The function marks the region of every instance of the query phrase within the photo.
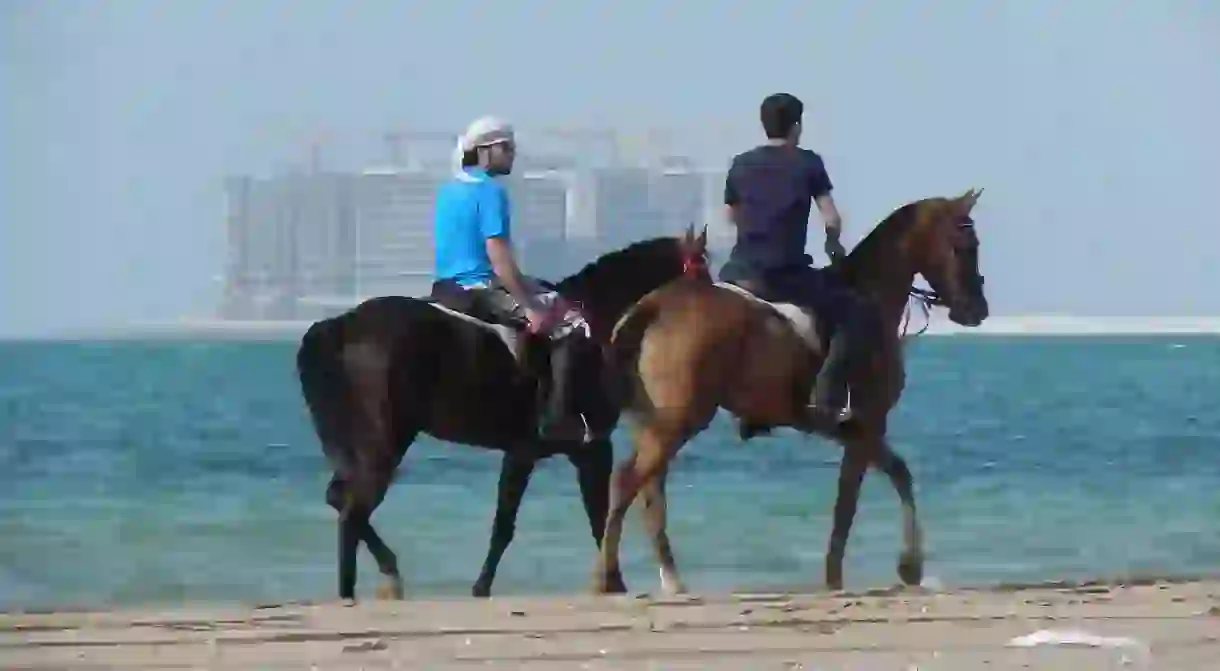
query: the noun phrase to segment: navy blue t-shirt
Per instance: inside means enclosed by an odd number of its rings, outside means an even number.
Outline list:
[[[735,207],[737,214],[737,239],[730,256],[731,261],[760,274],[797,266],[810,266],[813,258],[805,252],[812,199],[830,193],[833,187],[822,159],[817,153],[803,148],[764,145],[735,156],[726,177],[724,203]]]

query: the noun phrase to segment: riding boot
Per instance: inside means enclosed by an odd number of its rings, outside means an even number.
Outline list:
[[[851,343],[847,328],[840,327],[831,339],[827,354],[816,379],[813,396],[809,408],[828,420],[842,421],[846,419],[846,407],[848,399],[847,373],[851,359]]]
[[[582,418],[570,413],[571,377],[576,351],[576,337],[568,337],[553,345],[551,355],[551,369],[552,379],[546,401],[546,408],[540,422],[540,437],[547,440],[557,440],[587,442],[590,438],[586,424]]]

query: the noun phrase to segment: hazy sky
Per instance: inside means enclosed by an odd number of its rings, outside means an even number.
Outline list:
[[[756,105],[767,92],[789,90],[807,101],[807,143],[825,154],[853,242],[896,206],[912,199],[987,188],[976,214],[994,313],[1067,312],[1082,314],[1220,314],[1220,6],[1206,0],[942,2],[646,2],[642,0],[539,2],[390,1],[122,0],[88,2],[0,0],[2,108],[0,112],[0,332],[13,333],[208,314],[217,298],[225,247],[220,179],[226,172],[268,171],[302,156],[305,139],[322,133],[342,148],[326,160],[345,166],[384,156],[379,134],[391,128],[458,129],[478,114],[497,113],[527,127],[554,124],[712,128],[700,153],[727,158],[758,138]]]

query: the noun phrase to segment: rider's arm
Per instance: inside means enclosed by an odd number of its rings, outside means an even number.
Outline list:
[[[533,294],[529,290],[529,285],[519,270],[511,244],[510,217],[506,190],[500,185],[495,183],[496,188],[485,189],[485,196],[479,199],[478,207],[480,228],[485,241],[485,247],[494,272],[503,285],[518,303],[524,306],[532,306],[534,302]]]
[[[841,233],[842,225],[842,220],[832,196],[828,191],[827,193],[814,199],[824,224],[828,236],[836,236]]]
[[[739,224],[737,216],[737,206],[740,201],[740,197],[735,182],[736,161],[734,160],[726,174],[724,192],[724,203],[726,207],[726,216],[729,222],[735,226]]]
[[[809,168],[810,191],[823,222],[828,237],[836,237],[841,233],[842,220],[832,195],[833,186],[823,161],[813,153]]]

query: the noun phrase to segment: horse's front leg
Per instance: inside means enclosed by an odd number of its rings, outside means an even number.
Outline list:
[[[827,586],[833,590],[843,589],[843,561],[848,540],[857,508],[861,485],[870,460],[866,444],[858,441],[845,442],[845,450],[840,469],[837,496],[834,508],[833,525],[825,562],[825,577]]]
[[[905,459],[892,450],[887,441],[882,442],[873,463],[876,467],[887,475],[900,499],[903,515],[903,549],[898,561],[897,571],[900,578],[906,585],[918,585],[922,582],[924,559],[922,533],[918,520],[913,485],[913,478]]]
[[[472,589],[473,597],[488,597],[500,562],[514,535],[516,518],[525,492],[537,460],[532,456],[515,455],[510,451],[504,454],[498,485],[497,506],[493,523],[488,553],[480,574]]]
[[[576,470],[583,505],[597,549],[601,550],[609,509],[610,485],[614,464],[613,445],[609,439],[599,439],[585,446],[570,451],[567,456]],[[611,582],[617,585],[624,583],[621,574],[611,575]]]

